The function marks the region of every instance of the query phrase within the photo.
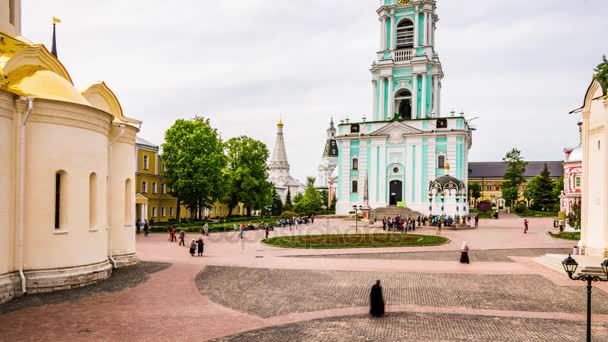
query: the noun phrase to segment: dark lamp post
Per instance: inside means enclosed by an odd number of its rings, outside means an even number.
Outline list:
[[[355,222],[356,234],[358,234],[358,216],[357,212],[358,210],[362,210],[363,207],[360,204],[357,208],[357,205],[353,205],[353,208],[355,212]]]
[[[577,261],[569,255],[562,263],[563,266],[570,279],[574,280],[587,281],[587,328],[586,341],[591,342],[591,304],[592,282],[608,282],[608,259],[604,260],[601,264],[602,271],[606,276],[606,280],[597,275],[585,274],[579,274],[578,276],[574,276],[578,265]]]

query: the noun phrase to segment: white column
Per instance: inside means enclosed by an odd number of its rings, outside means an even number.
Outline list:
[[[433,30],[432,29],[432,17],[431,13],[427,13],[427,24],[428,40],[427,38],[428,44],[426,45],[432,45]]]
[[[382,35],[380,38],[380,46],[381,46],[380,50],[382,51],[386,50],[386,17],[382,17],[382,28],[381,33],[382,31]]]
[[[424,12],[424,16],[423,35],[423,45],[426,46],[428,45],[428,13],[426,12]]]
[[[374,120],[378,120],[378,98],[376,94],[377,94],[378,81],[376,80],[372,80],[372,87],[373,95],[372,93],[373,103],[373,116]]]
[[[380,102],[378,108],[378,113],[379,113],[378,117],[380,120],[384,120],[385,115],[384,110],[384,93],[385,95],[384,86],[384,78],[380,77],[378,81],[379,85],[380,97],[379,96]]]
[[[396,30],[395,15],[393,14],[391,14],[391,32],[390,49],[393,50],[395,49],[396,37]]]
[[[422,73],[422,83],[421,102],[421,116],[422,118],[426,118],[426,103],[427,81],[427,77],[426,73]]]
[[[388,105],[388,119],[392,119],[394,115],[394,107],[395,103],[394,98],[394,87],[393,76],[389,76],[388,79],[389,84]]]
[[[383,18],[379,18],[380,27],[379,34],[379,51],[382,51],[383,49],[383,33],[384,31]]]
[[[419,47],[419,39],[418,41],[419,34],[419,15],[418,8],[416,5],[415,9],[414,28],[414,46],[415,48]]]
[[[434,75],[433,78],[433,112],[437,115],[439,115],[439,110],[438,106],[439,98],[439,79],[438,75]]]
[[[438,79],[437,83],[438,83],[437,103],[437,115],[440,116],[441,116],[441,87],[442,89],[441,79]]]
[[[412,118],[418,118],[417,109],[417,74],[413,74],[412,85]]]

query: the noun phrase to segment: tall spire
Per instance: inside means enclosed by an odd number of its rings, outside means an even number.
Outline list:
[[[57,59],[58,57],[56,40],[56,25],[57,23],[61,23],[61,21],[59,18],[53,17],[53,26],[52,43],[52,47],[51,52]]]
[[[288,172],[290,167],[288,162],[284,140],[283,130],[284,124],[280,119],[277,125],[277,135],[274,148],[271,159],[269,163],[269,168],[272,170],[284,170]]]

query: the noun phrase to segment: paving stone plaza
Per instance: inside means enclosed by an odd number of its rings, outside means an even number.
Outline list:
[[[532,219],[530,233],[523,235],[521,218],[506,215],[499,220],[482,220],[479,230],[443,231],[451,242],[440,246],[395,248],[331,250],[305,250],[273,248],[260,243],[263,232],[246,232],[244,240],[238,239],[238,233],[216,233],[206,238],[205,257],[191,257],[186,248],[169,242],[165,234],[138,235],[138,255],[143,262],[134,268],[117,271],[110,280],[73,291],[31,296],[15,300],[0,307],[0,341],[30,340],[193,341],[208,340],[231,341],[401,341],[406,340],[429,341],[580,341],[584,337],[586,292],[583,282],[570,281],[565,275],[535,262],[533,258],[546,253],[563,253],[572,247],[572,242],[550,238],[546,233],[552,226],[551,219]],[[593,287],[593,334],[596,341],[608,340],[608,289],[602,284]],[[297,230],[279,229],[273,235],[317,234],[355,231],[352,222],[335,219],[330,221],[316,219],[315,224]],[[388,315],[382,319],[372,319],[367,315],[369,288],[378,278],[383,282]],[[459,248],[464,239],[472,246],[470,266],[458,264]],[[381,228],[358,227],[362,230],[378,232]],[[421,233],[433,234],[435,230],[425,229]]]

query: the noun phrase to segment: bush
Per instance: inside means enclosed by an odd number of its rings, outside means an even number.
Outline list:
[[[518,203],[515,207],[514,209],[515,213],[520,214],[521,214],[525,213],[528,209],[524,203]]]
[[[281,214],[280,219],[284,219],[283,220],[298,216],[298,214],[292,211],[286,211]]]
[[[486,212],[492,210],[492,205],[490,202],[486,201],[482,201],[478,203],[477,208],[478,210],[482,212]]]

